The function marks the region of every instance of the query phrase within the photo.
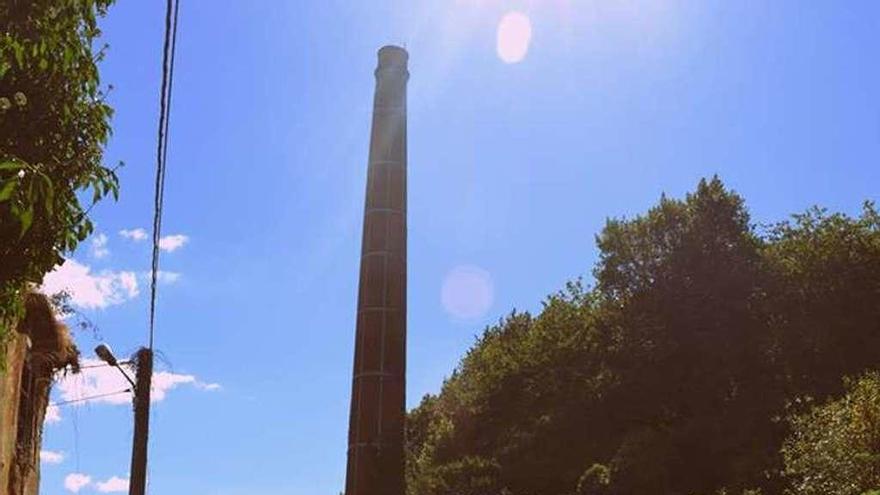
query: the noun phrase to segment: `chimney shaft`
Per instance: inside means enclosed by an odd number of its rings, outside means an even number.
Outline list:
[[[404,495],[404,446],[406,335],[406,181],[407,159],[406,118],[406,87],[409,74],[407,69],[408,53],[400,47],[386,46],[378,51],[365,206],[360,273],[346,481],[346,495]]]

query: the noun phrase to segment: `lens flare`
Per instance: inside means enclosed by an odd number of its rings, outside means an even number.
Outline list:
[[[441,288],[441,301],[444,308],[452,317],[458,320],[473,320],[485,316],[493,301],[494,291],[491,276],[487,271],[475,266],[464,265],[455,267],[446,275]]]
[[[498,55],[501,60],[508,64],[517,63],[524,59],[528,51],[530,45],[532,33],[531,22],[528,16],[521,12],[513,11],[504,15],[498,25],[496,41],[496,50]]]

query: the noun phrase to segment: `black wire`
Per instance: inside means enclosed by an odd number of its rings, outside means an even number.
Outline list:
[[[161,236],[161,223],[164,198],[164,187],[167,152],[167,140],[171,101],[171,94],[175,47],[179,8],[179,0],[167,0],[163,54],[162,80],[160,96],[160,109],[157,144],[157,163],[154,205],[152,262],[150,312],[149,327],[149,348],[153,349],[156,306],[156,297],[159,263],[159,243]]]
[[[99,363],[101,364],[87,365],[81,365],[77,368],[82,369],[88,369],[106,367],[112,366],[112,365],[105,363]],[[118,361],[118,365],[122,366],[123,365],[129,365],[134,364],[130,361]]]
[[[164,135],[165,133],[165,143],[163,147],[162,161],[164,165],[167,161],[167,142],[169,134],[169,126],[171,110],[172,96],[172,91],[173,85],[176,49],[176,43],[179,7],[179,0],[175,0],[170,55],[170,64],[168,76],[167,105]],[[166,167],[163,166],[163,184]],[[164,187],[162,193],[162,201],[164,204]],[[161,226],[161,216],[159,220]]]
[[[60,402],[51,403],[47,406],[51,407],[55,407],[80,402],[87,401],[110,396],[117,395],[125,393],[130,393],[132,389],[127,389],[119,391],[108,393],[101,394],[69,400]]]
[[[81,365],[77,368],[81,370],[86,369],[99,368],[111,366],[111,365],[104,363],[100,363],[102,364],[88,365]]]

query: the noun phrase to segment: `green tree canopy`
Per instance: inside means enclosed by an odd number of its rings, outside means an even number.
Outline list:
[[[112,0],[34,0],[0,2],[0,260],[0,321],[11,322],[21,310],[21,294],[28,284],[39,284],[44,274],[63,261],[64,253],[69,252],[93,231],[87,208],[107,195],[117,196],[118,184],[114,171],[103,165],[103,150],[110,133],[109,120],[112,112],[99,81],[98,66],[104,50],[92,48],[100,33],[96,20],[105,13]],[[0,338],[6,328],[0,324]]]
[[[856,380],[846,380],[846,394],[841,398],[812,408],[807,412],[791,417],[792,434],[785,442],[783,449],[785,461],[785,473],[792,481],[791,489],[786,492],[791,495],[859,495],[870,490],[880,490],[880,373],[871,372]]]
[[[806,394],[822,397],[840,394],[840,378],[877,365],[880,324],[880,231],[875,210],[869,203],[859,219],[815,210],[763,229],[752,224],[742,198],[715,179],[701,181],[695,192],[680,200],[665,198],[641,217],[609,220],[597,240],[601,255],[594,271],[595,286],[589,290],[577,281],[547,299],[538,315],[515,312],[484,331],[436,396],[429,396],[408,416],[408,485],[412,495],[451,495],[478,479],[501,494],[701,494],[780,493],[785,483],[780,448],[788,429],[782,418],[791,399]]]

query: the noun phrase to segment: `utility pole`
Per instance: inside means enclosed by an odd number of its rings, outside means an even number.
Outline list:
[[[136,355],[136,383],[134,393],[134,431],[130,472],[129,495],[145,495],[149,425],[149,417],[152,371],[153,373],[153,353],[151,349],[141,347]]]

